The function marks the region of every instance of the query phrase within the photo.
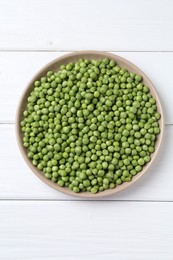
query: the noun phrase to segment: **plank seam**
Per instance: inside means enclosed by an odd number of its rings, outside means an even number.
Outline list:
[[[74,50],[65,50],[51,49],[53,50],[49,49],[32,49],[34,50],[30,49],[0,49],[0,52],[63,52],[61,53],[66,52],[74,52],[83,50],[84,49],[78,50],[80,49]],[[100,51],[110,52],[114,52],[131,53],[172,53],[173,51],[173,50],[145,50],[143,51],[139,50],[141,51],[135,50],[137,51],[133,50],[103,50],[103,49]]]
[[[91,202],[89,201],[98,202],[120,202],[137,203],[173,203],[173,200],[123,200],[117,199],[119,200],[107,199],[89,199],[91,200],[85,199],[0,199],[0,202],[82,202]]]

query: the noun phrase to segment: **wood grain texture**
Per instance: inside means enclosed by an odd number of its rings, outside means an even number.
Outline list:
[[[44,65],[53,59],[59,57],[65,53],[59,52],[0,52],[0,80],[1,84],[0,87],[1,91],[0,96],[0,122],[6,123],[10,122],[14,123],[16,109],[19,99],[23,92],[27,83],[38,70]],[[162,102],[163,107],[165,114],[165,122],[168,124],[173,124],[173,105],[172,98],[173,94],[172,81],[173,53],[145,53],[137,52],[133,53],[129,52],[117,52],[116,54],[128,59],[135,64],[144,71],[154,84]],[[165,64],[166,66],[166,72],[165,69]]]
[[[65,195],[49,187],[38,179],[31,171],[25,163],[19,152],[15,138],[14,127],[13,125],[1,125],[0,128],[0,199],[27,199],[70,200],[76,200],[77,198]],[[121,193],[105,198],[107,200],[139,200],[173,201],[173,188],[172,190],[173,176],[172,174],[173,164],[172,156],[173,152],[173,126],[167,125],[165,131],[165,136],[162,148],[157,158],[146,175],[129,188]]]
[[[144,260],[148,259],[157,260],[171,260],[173,255],[173,228],[172,224],[173,210],[173,203],[141,203],[119,202],[77,202],[0,202],[1,211],[0,218],[0,259],[33,259],[37,260],[42,259],[60,259],[67,260],[86,259],[95,260],[99,259],[104,260],[110,259],[111,260],[117,259],[122,260]]]
[[[37,0],[23,1],[17,0],[13,1],[7,0],[0,0],[0,49],[24,50],[28,49],[37,50],[81,50],[90,49],[120,51],[142,51],[146,50],[163,51],[173,51],[173,34],[170,33],[173,29],[172,11],[173,7],[173,2],[170,0],[151,0],[139,1],[135,0],[127,1],[111,0],[103,1],[95,0],[91,1],[69,0],[54,0],[50,1],[44,0]]]
[[[80,0],[12,0],[0,0],[0,260],[39,260],[44,259],[77,260],[81,259],[88,260],[173,260],[173,254],[173,190],[172,186],[173,180],[173,162],[172,158],[173,150],[173,104],[172,99],[173,37],[173,0],[147,0],[143,1],[133,0],[109,0],[105,1],[93,0],[84,1]],[[161,152],[148,173],[139,181],[127,190],[101,201],[76,201],[75,197],[71,197],[58,192],[45,185],[30,171],[20,155],[15,138],[14,125],[15,112],[18,101],[27,83],[35,73],[46,63],[68,51],[88,50],[90,49],[112,51],[121,56],[128,59],[144,71],[154,84],[161,99],[165,113],[166,125],[165,138]]]

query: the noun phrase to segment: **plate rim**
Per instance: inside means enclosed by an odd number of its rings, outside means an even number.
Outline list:
[[[34,174],[45,183],[52,188],[68,195],[69,195],[81,198],[92,198],[90,199],[106,197],[120,192],[128,188],[138,181],[142,176],[148,172],[148,170],[155,160],[158,155],[160,151],[161,145],[163,141],[164,131],[164,114],[162,105],[158,94],[154,85],[145,73],[138,67],[130,61],[118,55],[112,53],[101,51],[89,50],[84,51],[78,51],[69,53],[56,58],[52,60],[45,65],[35,73],[24,89],[19,101],[16,112],[15,121],[15,130],[18,146],[24,160]],[[42,76],[45,75],[44,72],[50,70],[50,67],[54,66],[57,63],[66,64],[64,61],[70,59],[74,58],[77,60],[81,58],[81,55],[86,56],[90,55],[90,56],[94,55],[98,56],[103,56],[103,58],[108,58],[117,61],[117,65],[120,62],[124,63],[124,68],[129,67],[133,69],[129,72],[134,72],[140,74],[149,84],[149,88],[153,96],[153,92],[157,103],[157,108],[162,117],[159,119],[160,133],[157,137],[155,148],[156,148],[152,155],[151,161],[147,163],[140,172],[133,176],[132,181],[124,183],[118,186],[113,189],[109,189],[104,191],[93,194],[90,192],[84,192],[76,193],[65,187],[61,187],[54,183],[50,180],[46,179],[41,171],[37,169],[37,167],[33,165],[31,161],[27,156],[27,149],[23,146],[22,139],[22,133],[20,124],[21,118],[21,111],[23,112],[22,108],[25,100],[28,95],[26,94],[31,92],[34,87],[33,83]]]

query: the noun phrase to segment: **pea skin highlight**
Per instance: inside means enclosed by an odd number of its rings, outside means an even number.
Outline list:
[[[44,176],[61,187],[66,187],[75,192],[90,192],[94,194],[109,189],[113,189],[125,182],[130,182],[135,175],[150,161],[151,155],[155,150],[155,143],[160,130],[159,123],[160,115],[157,111],[157,106],[156,101],[151,94],[149,88],[144,84],[141,76],[127,71],[127,69],[119,67],[115,61],[106,58],[101,60],[80,60],[76,62],[61,66],[59,72],[48,71],[46,75],[35,82],[33,91],[29,95],[26,109],[23,113],[23,119],[20,123],[23,134],[23,146],[27,149],[28,155],[33,165],[43,172]]]

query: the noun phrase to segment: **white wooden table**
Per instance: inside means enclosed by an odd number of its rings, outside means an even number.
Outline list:
[[[15,260],[24,259],[60,259],[69,260],[86,259],[93,260],[98,259],[139,260],[173,260],[173,89],[173,1],[169,0],[106,0],[29,0],[0,0],[0,260],[9,259]],[[50,188],[43,183],[28,169],[19,152],[16,142],[14,130],[14,122],[16,107],[22,92],[33,74],[49,61],[70,51],[86,49],[102,50],[113,52],[130,60],[142,69],[154,83],[162,101],[166,118],[165,123],[165,137],[161,152],[148,174],[126,191],[103,200],[87,201],[64,195]]]

